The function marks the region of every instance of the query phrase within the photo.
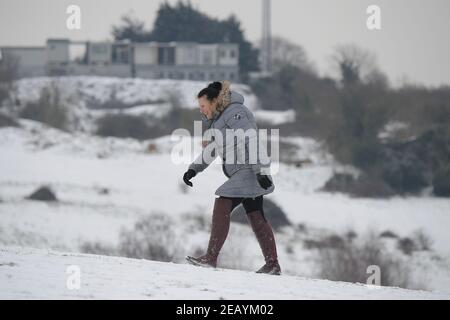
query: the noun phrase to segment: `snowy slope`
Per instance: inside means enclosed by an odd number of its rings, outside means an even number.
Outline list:
[[[80,224],[92,217],[94,223],[101,222],[94,219],[102,212],[108,212],[120,225],[119,220],[133,222],[136,217],[154,210],[166,212],[172,215],[196,211],[209,215],[212,210],[214,190],[226,180],[218,160],[193,180],[194,188],[184,188],[181,177],[193,157],[179,164],[173,163],[169,153],[176,142],[167,137],[141,142],[131,139],[93,137],[89,135],[64,133],[31,121],[21,120],[22,128],[0,128],[0,196],[4,202],[0,204],[0,226],[6,230],[23,229],[51,235],[57,233],[66,238]],[[280,164],[279,172],[274,177],[276,191],[268,197],[280,205],[294,224],[303,223],[309,226],[343,231],[349,228],[360,231],[373,227],[381,231],[389,229],[404,237],[420,227],[433,236],[435,248],[443,253],[450,253],[450,234],[447,229],[450,224],[450,200],[431,197],[396,197],[389,200],[369,199],[353,199],[343,194],[333,194],[317,191],[338,167],[317,146],[311,139],[295,138],[300,148],[301,157],[308,157],[313,163],[300,168]],[[22,199],[43,184],[49,184],[56,192],[62,203],[51,207],[52,212],[79,212],[79,218],[74,218],[73,225],[58,227],[44,229],[42,224],[64,218],[47,210],[48,205]],[[102,232],[95,232],[96,238],[103,239],[102,235],[115,234],[107,228],[101,228]],[[145,150],[149,142],[157,144],[157,152],[149,154]],[[110,189],[109,195],[102,195],[97,191],[105,186]],[[67,243],[73,243],[73,238],[68,238]],[[200,142],[196,141],[197,151],[200,147]],[[25,226],[18,222],[29,221]],[[191,143],[189,138],[184,143]],[[16,215],[18,209],[22,214]]]
[[[32,101],[38,99],[41,88],[48,87],[52,84],[56,85],[63,93],[65,97],[70,97],[85,100],[92,100],[103,102],[107,100],[112,96],[122,102],[131,104],[148,101],[166,100],[169,93],[177,93],[181,101],[181,107],[194,108],[198,107],[196,94],[209,83],[204,81],[160,79],[123,78],[109,77],[83,76],[64,76],[62,77],[41,77],[20,79],[16,83],[18,94],[18,98],[22,101]],[[233,83],[231,87],[245,95],[245,103],[249,108],[254,109],[257,107],[257,99],[248,86],[243,84]]]
[[[181,178],[188,165],[200,150],[200,139],[171,140],[170,136],[145,141],[94,136],[87,131],[63,132],[33,121],[20,119],[21,128],[0,127],[0,247],[25,246],[72,252],[87,252],[82,248],[85,243],[117,248],[121,230],[131,228],[140,219],[158,211],[171,217],[181,251],[175,262],[182,262],[184,254],[193,254],[199,249],[205,249],[209,236],[208,228],[214,203],[214,192],[225,180],[219,160],[193,179],[194,188],[185,187]],[[431,237],[433,251],[419,252],[410,257],[416,280],[426,285],[418,287],[450,293],[450,199],[436,198],[429,195],[383,199],[355,199],[343,194],[318,191],[336,170],[354,173],[354,169],[337,164],[317,141],[302,137],[284,137],[283,141],[297,145],[296,159],[307,160],[301,167],[281,163],[277,174],[273,176],[276,188],[274,193],[266,197],[283,209],[294,226],[276,231],[280,262],[286,275],[318,276],[314,250],[306,249],[303,241],[329,233],[341,234],[352,229],[361,237],[368,230],[379,232],[389,230],[401,237],[410,237],[415,230],[421,229]],[[195,107],[195,99],[190,103],[192,93],[204,86],[203,82],[83,77],[58,77],[58,84],[69,94],[100,100],[109,98],[111,90],[117,90],[118,98],[128,103],[164,98],[166,89],[175,86],[181,90],[186,107]],[[233,223],[229,235],[219,258],[219,267],[253,271],[264,262],[256,240],[249,226]],[[18,84],[20,100],[36,99],[39,88],[49,82],[49,78],[19,80]],[[24,198],[44,184],[50,186],[60,201],[54,203],[34,201]],[[190,157],[185,157],[181,163],[175,163],[171,157],[172,147],[181,141],[183,145],[196,147]],[[131,114],[161,114],[167,103],[135,106],[125,111]],[[261,121],[289,121],[290,112],[278,113],[255,110]],[[75,100],[73,107],[84,117],[87,107]],[[105,110],[89,110],[90,115],[101,115]],[[194,224],[195,220],[203,220],[203,230]],[[252,105],[253,94],[246,94],[246,100]],[[156,147],[152,153],[148,151],[149,143]],[[298,224],[306,230],[302,233],[297,230]],[[249,90],[243,85],[239,90]]]
[[[450,299],[450,294],[385,287],[379,287],[290,276],[279,276],[261,275],[251,272],[220,269],[207,269],[184,264],[165,263],[153,261],[59,252],[26,248],[12,247],[0,249],[0,299],[259,299],[263,300],[292,299]],[[80,273],[80,289],[70,289],[72,272],[69,266],[78,266]]]
[[[181,108],[198,109],[197,93],[209,83],[203,81],[158,79],[125,78],[82,76],[63,76],[61,77],[49,77],[27,78],[16,81],[15,85],[17,89],[16,100],[22,104],[37,101],[43,88],[57,89],[64,105],[68,107],[70,122],[69,128],[73,131],[93,132],[95,120],[104,115],[122,113],[137,116],[151,116],[155,118],[164,117],[171,109],[171,102],[175,97],[179,102]],[[257,121],[273,124],[293,121],[295,117],[294,110],[285,111],[265,110],[260,110],[258,100],[247,84],[233,83],[231,89],[239,92],[245,96],[245,105],[254,111]],[[20,108],[16,106],[10,106],[11,112],[17,114]]]
[[[186,223],[186,214],[195,215],[209,224],[214,201],[214,191],[225,179],[218,161],[193,180],[194,188],[184,187],[181,177],[191,159],[179,164],[173,163],[169,153],[176,142],[167,137],[141,142],[131,139],[97,137],[82,133],[66,133],[32,121],[20,120],[22,128],[0,128],[0,246],[26,246],[83,253],[82,245],[86,243],[98,243],[104,246],[114,247],[118,246],[121,229],[131,229],[136,221],[155,212],[161,212],[171,217],[178,240],[183,244],[177,261],[182,262],[184,254],[193,254],[198,248],[205,249],[209,236],[208,230],[191,231]],[[294,228],[298,224],[306,225],[308,233],[303,236],[312,237],[316,229],[339,233],[351,229],[362,235],[367,229],[390,230],[403,237],[418,229],[422,229],[431,236],[436,252],[413,258],[422,265],[414,267],[418,281],[423,283],[427,289],[450,291],[450,234],[447,229],[450,224],[450,200],[428,197],[393,198],[389,200],[371,199],[353,199],[341,194],[331,194],[317,191],[335,170],[341,170],[314,140],[293,136],[289,141],[299,146],[298,155],[301,159],[308,158],[312,163],[299,168],[281,164],[279,172],[274,178],[277,190],[268,197],[283,209],[294,226],[276,234],[280,260],[286,274],[316,277],[317,268],[313,251],[304,249]],[[219,261],[220,266],[248,271],[258,268],[263,262],[258,244],[250,228],[237,224],[233,224]],[[48,184],[55,192],[60,202],[48,203],[24,199],[43,184]],[[148,142],[156,145],[156,152],[146,152]],[[200,148],[200,142],[196,137],[194,145]],[[192,140],[186,139],[185,143],[190,144]]]

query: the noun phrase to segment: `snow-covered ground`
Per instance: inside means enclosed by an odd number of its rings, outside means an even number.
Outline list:
[[[166,263],[153,261],[94,255],[90,255],[24,248],[0,248],[0,299],[197,299],[252,299],[259,300],[300,299],[450,299],[450,294],[386,287],[381,287],[311,279],[295,276],[280,276],[262,275],[251,272],[221,269],[207,269],[184,264]]]
[[[19,128],[7,127],[0,128],[0,245],[3,249],[0,254],[0,272],[17,290],[7,290],[11,295],[20,293],[28,278],[24,275],[31,271],[24,266],[29,262],[37,267],[34,273],[51,274],[58,265],[81,264],[86,259],[86,270],[111,264],[111,270],[104,271],[112,277],[127,260],[129,267],[141,270],[146,266],[158,268],[160,263],[113,258],[76,255],[86,243],[97,243],[116,248],[122,229],[130,230],[138,220],[159,212],[172,218],[178,241],[183,244],[176,261],[182,264],[184,255],[206,247],[209,235],[207,229],[187,229],[187,217],[198,216],[209,222],[214,202],[214,191],[226,180],[218,160],[193,179],[194,188],[186,188],[181,178],[189,163],[200,149],[200,138],[172,140],[170,136],[144,141],[94,136],[85,131],[64,132],[36,122],[22,119]],[[294,230],[297,225],[306,226],[308,238],[318,230],[341,234],[351,229],[360,236],[369,230],[384,231],[389,230],[401,237],[407,237],[420,228],[433,240],[433,251],[414,255],[411,261],[416,276],[428,289],[443,293],[450,293],[450,199],[438,198],[426,195],[418,197],[396,197],[389,199],[355,199],[346,195],[326,193],[319,190],[335,171],[355,172],[353,168],[338,165],[317,141],[302,137],[290,137],[281,139],[297,146],[295,158],[307,161],[300,167],[280,163],[278,173],[274,176],[275,192],[267,197],[283,209],[294,226],[276,233],[280,261],[285,275],[317,277],[314,253],[303,246]],[[162,98],[166,87],[176,85],[174,80],[154,80],[83,77],[64,77],[59,79],[59,84],[100,100],[109,96],[112,82],[121,88],[121,99],[131,102]],[[218,266],[249,271],[261,267],[263,261],[256,239],[248,226],[233,223]],[[155,279],[148,284],[150,288],[159,286],[160,290],[145,291],[145,281],[134,288],[123,289],[132,297],[145,295],[148,291],[154,297],[177,297],[191,292],[180,279],[171,283],[163,279],[159,285]],[[326,289],[327,284],[338,290],[341,284],[286,277],[284,282],[298,281],[298,287],[325,286],[309,296],[306,291],[280,290],[280,298],[291,292],[301,298],[314,298],[323,293],[323,298],[334,297]],[[18,85],[21,99],[29,99],[49,78],[21,80]],[[42,185],[49,185],[60,201],[54,203],[29,200],[25,198]],[[181,142],[196,147],[191,157],[187,156],[182,163],[174,163],[171,154],[173,147]],[[181,81],[179,85],[187,102],[190,95],[203,87],[204,83]],[[102,288],[97,294],[79,291],[80,297],[103,297],[109,285],[105,277],[91,283]],[[65,261],[59,253],[27,249],[10,249],[13,246],[30,247],[75,252],[66,256],[77,261]],[[355,289],[345,298],[360,292],[362,297],[379,297],[376,292],[384,292],[345,284]],[[233,276],[254,278],[253,273],[232,271],[221,272],[208,271],[212,275],[223,274],[225,279]],[[202,276],[195,269],[176,264],[168,264],[180,272],[193,271],[192,280]],[[67,294],[52,286],[56,291],[31,292],[39,297]],[[240,298],[238,290],[221,288],[217,293],[226,292],[225,298]],[[152,105],[130,108],[128,112],[153,112]],[[263,297],[260,289],[247,298]],[[34,279],[30,274],[30,280],[37,285],[46,278]],[[222,282],[217,282],[209,288],[219,289]],[[136,278],[148,276],[146,272],[136,273]],[[205,291],[206,297],[216,297],[211,292]],[[257,107],[250,93],[249,103]],[[121,292],[109,292],[110,297]],[[155,147],[149,152],[149,143]]]
[[[285,123],[294,122],[296,117],[295,110],[290,109],[290,110],[283,111],[267,110],[263,110],[259,109],[254,111],[255,118],[260,122],[269,123],[273,125],[275,125]]]
[[[171,110],[171,101],[176,101],[180,108],[198,109],[197,93],[208,84],[202,81],[185,80],[124,78],[87,76],[63,76],[59,77],[41,77],[20,79],[16,83],[15,101],[21,105],[38,100],[43,89],[48,89],[53,92],[57,91],[61,98],[62,103],[67,106],[70,122],[69,129],[91,133],[95,130],[95,122],[98,118],[107,114],[115,114],[119,113],[137,116],[150,116],[157,119],[166,115]],[[248,85],[233,83],[231,89],[239,92],[245,96],[245,105],[254,112],[257,121],[275,125],[280,123],[293,121],[295,117],[294,110],[283,111],[269,110],[260,110],[257,98]],[[18,114],[20,108],[12,104],[10,113]],[[110,108],[104,109],[105,104]]]
[[[79,252],[85,243],[100,243],[107,246],[117,246],[120,232],[124,228],[130,229],[137,220],[155,212],[162,212],[171,216],[182,226],[184,214],[201,215],[209,222],[213,206],[214,191],[225,179],[218,162],[193,179],[193,189],[184,187],[181,178],[188,164],[174,164],[170,156],[171,147],[179,142],[163,137],[150,141],[139,142],[131,139],[93,137],[84,133],[67,133],[27,120],[20,120],[22,128],[0,128],[0,244],[29,246]],[[401,236],[408,236],[417,229],[423,229],[434,241],[433,247],[443,258],[440,267],[431,272],[421,270],[421,279],[434,289],[450,291],[450,276],[448,267],[450,211],[450,200],[429,197],[394,198],[389,200],[354,199],[342,194],[331,194],[317,191],[331,175],[333,170],[343,170],[330,159],[313,140],[297,137],[288,140],[299,145],[299,158],[309,158],[311,163],[301,168],[280,164],[279,173],[274,176],[276,191],[268,197],[283,209],[294,224],[304,224],[310,229],[324,229],[339,233],[352,229],[359,233],[373,229],[380,231],[390,230]],[[258,245],[249,228],[238,225],[232,227],[222,255],[222,265],[249,270],[258,268],[263,262]],[[314,276],[314,264],[308,251],[291,242],[293,237],[280,231],[278,235],[280,260],[286,273]],[[197,248],[206,248],[208,232],[184,233],[180,240],[184,245],[182,256],[191,253]],[[60,200],[56,203],[48,203],[24,199],[42,185],[49,185]],[[245,257],[240,263],[230,263],[226,257]],[[148,143],[156,144],[156,152],[146,152]],[[294,254],[287,254],[285,247],[294,245]],[[199,147],[200,141],[195,138],[195,142]]]
[[[54,85],[59,88],[65,97],[87,101],[105,102],[112,97],[122,102],[129,104],[141,103],[146,101],[155,102],[167,99],[168,95],[175,93],[181,100],[181,107],[192,108],[198,107],[196,94],[208,84],[203,81],[159,79],[124,78],[89,76],[64,76],[60,77],[46,77],[26,78],[17,81],[18,98],[23,102],[37,100],[42,89]],[[248,86],[243,84],[233,83],[231,88],[243,93],[245,97],[246,106],[253,110],[257,108],[257,99]]]

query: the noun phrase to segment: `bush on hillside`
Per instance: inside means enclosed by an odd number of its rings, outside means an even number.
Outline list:
[[[368,271],[368,266],[378,266],[380,271],[380,286],[395,286],[413,289],[417,289],[417,284],[413,282],[411,275],[411,271],[405,263],[400,259],[387,252],[382,242],[376,236],[370,235],[358,242],[342,238],[339,246],[326,246],[319,249],[318,255],[319,277],[335,281],[343,281],[357,283],[366,283],[370,275]]]
[[[158,137],[164,134],[167,134],[164,129],[157,124],[151,124],[142,117],[124,114],[110,114],[102,117],[97,120],[97,129],[96,133],[101,136],[110,136],[124,138],[133,138],[141,140],[144,140]]]
[[[20,117],[37,121],[42,122],[50,126],[60,129],[65,130],[68,124],[68,112],[67,107],[61,96],[60,90],[58,89],[56,85],[52,84],[51,86],[42,88],[39,98],[37,101],[28,102],[20,112],[19,115]]]
[[[266,218],[270,223],[272,227],[276,230],[280,230],[282,227],[291,225],[291,223],[287,217],[286,213],[273,201],[264,197],[264,214]],[[248,219],[244,208],[242,204],[235,208],[231,217],[231,221],[244,224],[248,224]]]
[[[19,126],[18,122],[13,118],[9,116],[2,113],[0,113],[0,127],[15,127]]]

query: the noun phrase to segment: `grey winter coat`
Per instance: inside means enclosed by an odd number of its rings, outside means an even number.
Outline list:
[[[220,155],[223,163],[222,168],[224,173],[229,179],[216,190],[215,194],[220,196],[235,197],[254,198],[258,196],[268,194],[274,191],[274,184],[267,189],[263,189],[259,184],[256,177],[257,173],[267,174],[273,184],[273,180],[269,173],[270,161],[269,157],[263,157],[257,152],[253,152],[253,156],[250,158],[249,148],[249,144],[253,143],[263,148],[262,154],[266,156],[266,147],[258,145],[259,139],[256,122],[254,117],[250,110],[244,105],[244,97],[236,91],[230,90],[230,102],[221,113],[217,114],[210,121],[203,116],[203,123],[210,135],[212,140],[193,163],[188,167],[197,173],[206,169],[211,162],[204,161],[206,152],[211,152],[212,142],[218,152],[213,152],[209,154],[213,159]],[[236,139],[230,136],[227,140],[227,128],[229,133],[239,129],[247,130],[254,129],[255,134],[246,136]],[[226,156],[230,157],[230,155],[235,158],[226,160]],[[217,137],[219,133],[223,138]]]

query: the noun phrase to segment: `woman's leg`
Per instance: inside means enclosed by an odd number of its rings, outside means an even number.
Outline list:
[[[247,198],[242,201],[247,214],[248,219],[256,236],[265,260],[265,265],[257,271],[258,273],[281,274],[281,269],[278,262],[277,252],[275,238],[273,231],[270,224],[266,219],[264,215],[263,204],[263,195],[255,198]]]
[[[213,211],[211,232],[207,252],[206,254],[198,258],[187,257],[189,261],[197,264],[216,267],[219,253],[227,237],[230,225],[231,213],[235,207],[241,203],[242,198],[219,197],[215,199],[214,207]]]

